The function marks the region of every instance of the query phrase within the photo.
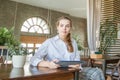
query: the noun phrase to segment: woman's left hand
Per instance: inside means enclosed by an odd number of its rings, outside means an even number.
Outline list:
[[[80,68],[80,64],[75,64],[77,65],[70,65],[67,67],[73,67],[71,68],[79,69]]]

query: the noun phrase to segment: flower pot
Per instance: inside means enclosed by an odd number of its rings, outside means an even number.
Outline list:
[[[23,68],[26,61],[26,56],[24,55],[25,56],[21,55],[13,55],[12,60],[13,67],[18,68]]]

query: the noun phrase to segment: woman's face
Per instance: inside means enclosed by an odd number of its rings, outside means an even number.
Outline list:
[[[57,27],[58,32],[60,36],[62,36],[66,37],[70,32],[71,28],[70,21],[66,19],[62,19],[59,21],[59,25]]]

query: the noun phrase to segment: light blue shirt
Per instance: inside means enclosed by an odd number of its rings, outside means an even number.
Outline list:
[[[39,48],[38,50],[31,59],[30,62],[31,65],[36,66],[37,66],[38,63],[44,59],[44,60],[51,61],[55,59],[58,59],[60,61],[80,61],[80,54],[78,53],[78,49],[76,41],[73,39],[72,38],[72,43],[74,51],[73,52],[69,52],[67,49],[67,44],[65,44],[65,42],[59,38],[58,34],[57,36],[47,39]]]

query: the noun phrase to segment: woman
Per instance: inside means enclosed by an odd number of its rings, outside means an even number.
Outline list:
[[[58,35],[55,36],[46,40],[41,46],[35,54],[31,59],[31,61],[30,59],[31,65],[36,66],[44,67],[53,68],[57,68],[60,66],[57,64],[54,63],[60,61],[61,61],[65,60],[63,61],[80,61],[80,57],[78,52],[77,54],[78,49],[76,41],[72,38],[71,38],[70,34],[71,35],[72,23],[71,19],[70,19],[67,17],[60,17],[56,23],[56,26],[58,31]],[[88,75],[86,71],[88,71],[87,69],[93,69],[101,73],[102,73],[101,70],[92,68],[87,68],[85,69],[83,69],[82,72],[84,76],[83,78],[87,77],[85,76],[89,77],[89,80],[91,79],[92,80],[104,80],[104,76],[103,75],[101,76],[100,74],[100,76],[96,74],[96,75],[93,75],[96,76],[97,75],[98,77],[103,77],[99,79],[94,78],[96,79],[92,79],[92,75]],[[81,65],[79,64],[75,64],[77,65],[69,65],[69,67],[77,68],[81,68]],[[88,80],[87,78],[86,80]]]

